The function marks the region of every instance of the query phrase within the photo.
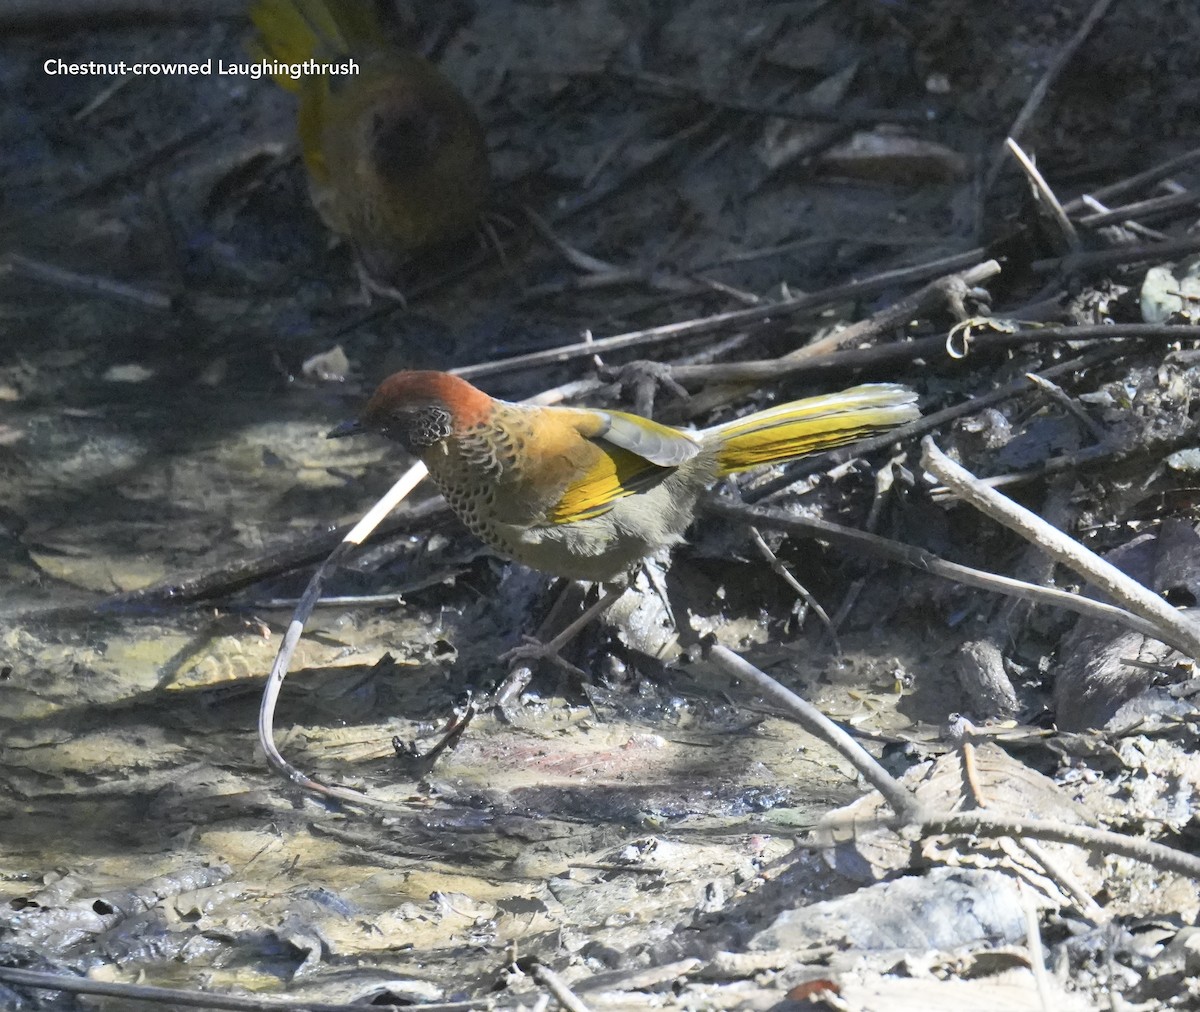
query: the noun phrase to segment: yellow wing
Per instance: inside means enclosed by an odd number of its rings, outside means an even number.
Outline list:
[[[570,484],[548,516],[551,523],[564,524],[599,516],[609,511],[616,500],[645,491],[655,486],[673,472],[674,468],[656,465],[629,451],[613,446],[605,453],[599,455],[595,464],[582,478]]]
[[[680,465],[700,452],[700,444],[686,432],[624,412],[590,412],[591,416],[600,426],[579,426],[578,431],[587,438],[590,460],[582,477],[569,484],[548,516],[551,523],[563,524],[599,516],[610,510],[616,500],[654,488]]]

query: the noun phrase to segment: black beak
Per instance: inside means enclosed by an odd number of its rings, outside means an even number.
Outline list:
[[[362,434],[368,431],[359,420],[349,420],[341,423],[326,434],[326,438],[330,439],[347,437]]]

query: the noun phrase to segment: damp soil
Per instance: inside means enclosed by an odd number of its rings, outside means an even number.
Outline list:
[[[275,725],[280,750],[309,774],[362,790],[392,807],[364,814],[305,795],[268,770],[254,734],[260,691],[312,562],[190,599],[122,597],[312,544],[360,516],[410,462],[382,441],[324,439],[393,368],[452,368],[745,307],[961,253],[1003,238],[1017,267],[992,286],[993,304],[1028,305],[1047,295],[1020,265],[1057,253],[1020,173],[1006,161],[985,193],[984,182],[1021,105],[1093,5],[929,3],[501,2],[401,14],[406,28],[474,103],[486,128],[495,179],[490,235],[413,266],[404,303],[365,299],[350,249],[332,239],[311,206],[295,143],[293,99],[264,78],[48,76],[46,60],[242,59],[250,29],[240,11],[198,3],[140,18],[22,6],[1,43],[0,280],[0,898],[6,905],[3,961],[164,985],[338,1001],[378,992],[420,1002],[486,994],[518,951],[588,975],[742,947],[782,909],[852,890],[794,841],[823,815],[865,792],[848,763],[691,649],[713,635],[888,751],[929,745],[951,713],[971,709],[954,672],[957,648],[1003,616],[994,598],[822,543],[766,536],[782,562],[831,613],[846,603],[837,642],[740,530],[706,519],[675,554],[664,594],[643,594],[650,634],[614,622],[591,629],[568,656],[586,678],[546,664],[508,713],[481,713],[458,743],[432,763],[412,759],[405,745],[433,740],[454,706],[487,693],[506,673],[497,657],[539,626],[557,592],[549,580],[497,558],[441,513],[368,546],[331,580],[295,654]],[[1022,140],[1064,199],[1131,175],[1199,143],[1195,10],[1169,3],[1113,5],[1055,84]],[[1063,488],[1082,536],[1101,551],[1120,543],[1122,526],[1184,503],[1193,479],[1161,462],[1194,437],[1192,364],[1149,345],[1072,377],[1114,439],[1140,439],[1158,449]],[[766,359],[899,299],[915,287],[886,285],[807,320],[496,373],[479,384],[512,399],[599,374],[590,403],[630,406],[633,392],[605,371],[641,357],[667,361],[730,341],[736,358]],[[1034,349],[752,387],[719,414],[863,378],[910,382],[935,409],[1070,357],[1072,349]],[[938,433],[970,467],[1016,473],[1084,443],[1073,416],[1027,400]],[[1024,558],[1017,540],[951,504],[914,493],[888,499],[876,529],[966,563],[1006,571]],[[911,443],[808,478],[774,501],[794,511],[861,526],[891,461],[900,487],[921,490]],[[1053,723],[1050,669],[1069,617],[1012,616],[1025,724]],[[628,272],[626,283],[597,285],[527,223],[531,206],[561,242]],[[1062,297],[1135,305],[1138,277],[1087,277]],[[764,1007],[758,997],[707,989],[680,1003]],[[655,413],[682,422],[692,409],[663,386]],[[864,131],[888,153],[867,159],[850,142]],[[1019,493],[1037,510],[1051,495],[1044,480]],[[885,145],[896,135],[921,139],[919,154]],[[813,116],[772,115],[802,97]]]

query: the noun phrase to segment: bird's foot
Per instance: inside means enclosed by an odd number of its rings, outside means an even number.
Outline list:
[[[561,650],[595,619],[609,609],[619,599],[626,589],[626,584],[613,584],[592,604],[554,638],[545,643],[533,636],[523,636],[524,642],[501,655],[500,660],[509,664],[510,674],[522,665],[527,666],[529,661],[548,660],[579,678],[586,680],[586,673],[561,657]]]
[[[397,287],[379,279],[361,259],[355,260],[355,266],[359,287],[359,298],[363,305],[369,306],[377,299],[384,299],[398,302],[403,309],[407,309],[407,301],[403,292]]]
[[[494,255],[502,266],[508,266],[508,258],[502,241],[496,226],[501,225],[509,235],[517,231],[514,222],[501,214],[494,212],[485,212],[480,215],[478,221],[479,244],[483,250]]]
[[[655,398],[659,388],[667,389],[679,398],[686,401],[690,396],[689,392],[676,380],[669,364],[646,360],[637,360],[607,371],[610,377],[622,388],[630,387],[635,411],[647,417],[652,416]]]
[[[523,642],[500,655],[501,662],[507,664],[511,670],[519,666],[528,666],[529,663],[539,661],[549,661],[580,678],[586,678],[586,674],[579,668],[562,657],[560,651],[566,642],[561,636],[547,642],[542,641],[533,636],[526,635]]]

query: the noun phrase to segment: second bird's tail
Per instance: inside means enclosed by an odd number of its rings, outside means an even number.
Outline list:
[[[717,445],[717,478],[747,469],[788,460],[811,453],[847,444],[871,434],[917,419],[920,415],[913,390],[898,384],[864,384],[837,393],[812,397],[779,405],[705,430],[699,436],[706,445]]]
[[[352,54],[366,43],[374,43],[385,37],[370,0],[255,0],[250,10],[250,17],[258,32],[256,55],[288,64],[298,64],[310,59],[334,59]],[[274,80],[286,89],[294,92],[299,89],[298,79],[279,73]]]

